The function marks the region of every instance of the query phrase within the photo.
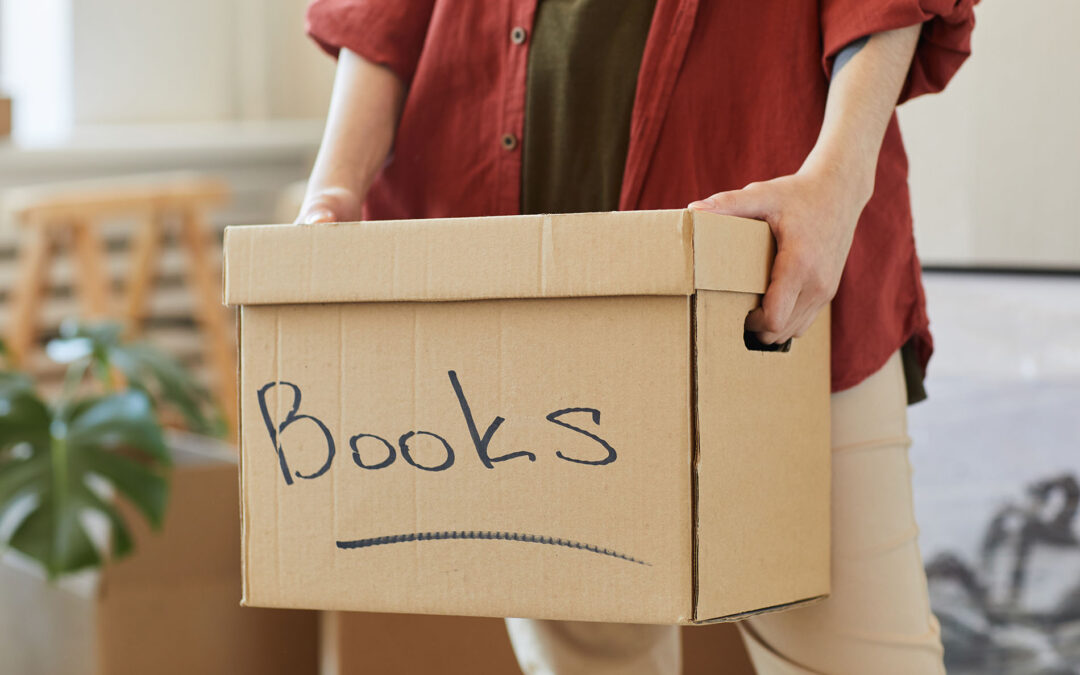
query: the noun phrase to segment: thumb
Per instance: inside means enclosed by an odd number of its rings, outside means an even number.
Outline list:
[[[772,192],[757,184],[752,184],[742,189],[717,193],[703,200],[693,202],[686,207],[692,210],[698,210],[733,216],[769,220],[769,216],[773,210]]]

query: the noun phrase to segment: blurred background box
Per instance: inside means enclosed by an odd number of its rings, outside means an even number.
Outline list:
[[[188,436],[175,436],[171,504],[162,531],[154,534],[126,503],[120,503],[136,541],[135,554],[94,573],[79,574],[54,586],[10,553],[0,563],[0,672],[4,675],[274,675],[314,675],[317,671],[318,616],[315,612],[241,609],[237,468],[232,450]]]
[[[520,672],[509,643],[503,619],[422,615],[327,612],[322,615],[320,675],[419,675],[427,673],[442,675],[515,675]],[[735,624],[722,623],[704,626],[681,627],[684,650],[684,675],[754,675]]]
[[[6,139],[11,135],[12,127],[12,99],[0,95],[0,140]]]
[[[490,618],[423,615],[345,612],[323,612],[321,617],[320,640],[320,675],[419,675],[425,673],[436,673],[440,675],[513,674],[520,672],[511,648],[503,620]]]

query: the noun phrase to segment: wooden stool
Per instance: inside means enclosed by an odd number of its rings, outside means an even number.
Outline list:
[[[141,332],[157,267],[162,237],[168,224],[176,222],[187,259],[186,279],[194,297],[194,317],[206,338],[205,355],[214,372],[217,396],[231,430],[237,429],[236,362],[232,337],[222,310],[220,284],[215,276],[206,210],[224,201],[229,191],[221,181],[184,174],[22,190],[5,200],[16,221],[24,228],[23,244],[18,249],[19,274],[12,290],[12,304],[6,336],[10,359],[16,364],[25,361],[34,344],[38,328],[38,318],[54,246],[63,236],[69,239],[77,273],[72,284],[79,301],[81,316],[92,319],[113,317],[122,319],[132,335]],[[117,312],[112,303],[105,248],[99,227],[105,220],[136,216],[137,220],[131,247],[132,258],[123,310]]]

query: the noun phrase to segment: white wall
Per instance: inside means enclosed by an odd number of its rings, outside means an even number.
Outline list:
[[[2,0],[2,80],[17,102],[16,138],[26,140],[29,127],[37,127],[34,141],[50,135],[59,140],[79,126],[106,124],[148,124],[271,119],[320,118],[325,114],[333,73],[333,61],[325,56],[303,35],[304,0],[23,0]]]
[[[279,197],[289,185],[306,177],[320,137],[335,64],[303,35],[304,0],[0,0],[0,87],[12,93],[15,103],[14,144],[0,143],[0,249],[9,251],[13,234],[3,216],[4,190],[17,186],[171,171],[195,171],[219,176],[228,182],[233,200],[215,216],[221,223],[274,222]]]
[[[268,87],[268,102],[271,113],[275,117],[298,118],[325,117],[332,86],[335,62],[320,49],[304,34],[303,14],[308,0],[253,0],[262,4],[275,4],[277,9],[265,13],[267,39],[272,48],[267,51],[266,65],[270,83]]]
[[[1073,0],[988,0],[977,7],[977,25],[973,39],[974,54],[943,95],[921,98],[902,107],[900,116],[909,151],[917,244],[925,263],[1080,268],[1080,39],[1080,2]]]
[[[72,69],[71,24],[68,0],[1,0],[0,5],[0,89],[7,93],[16,93],[13,112],[16,127],[23,138],[34,140],[52,137],[57,129],[69,129],[72,123]]]
[[[117,123],[207,121],[233,118],[236,113],[235,88],[237,71],[233,43],[236,33],[232,3],[219,0],[185,0],[181,3],[156,0],[72,0],[75,75],[74,84],[74,117],[77,123]]]

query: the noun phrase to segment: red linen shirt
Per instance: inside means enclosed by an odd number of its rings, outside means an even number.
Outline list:
[[[874,33],[924,22],[916,54],[900,100],[942,89],[970,53],[974,0],[752,0],[658,0],[639,72],[619,206],[621,210],[679,208],[713,193],[796,172],[815,142],[823,119],[832,59],[849,42]],[[368,192],[363,210],[366,220],[515,214],[520,211],[521,168],[520,138],[523,130],[529,34],[538,0],[314,0],[307,11],[308,33],[332,55],[342,46],[393,70],[409,86],[392,156]],[[895,114],[888,126],[878,162],[874,194],[862,214],[832,310],[832,390],[839,391],[855,385],[881,367],[892,353],[911,338],[924,370],[933,350],[912,229],[906,158]]]

